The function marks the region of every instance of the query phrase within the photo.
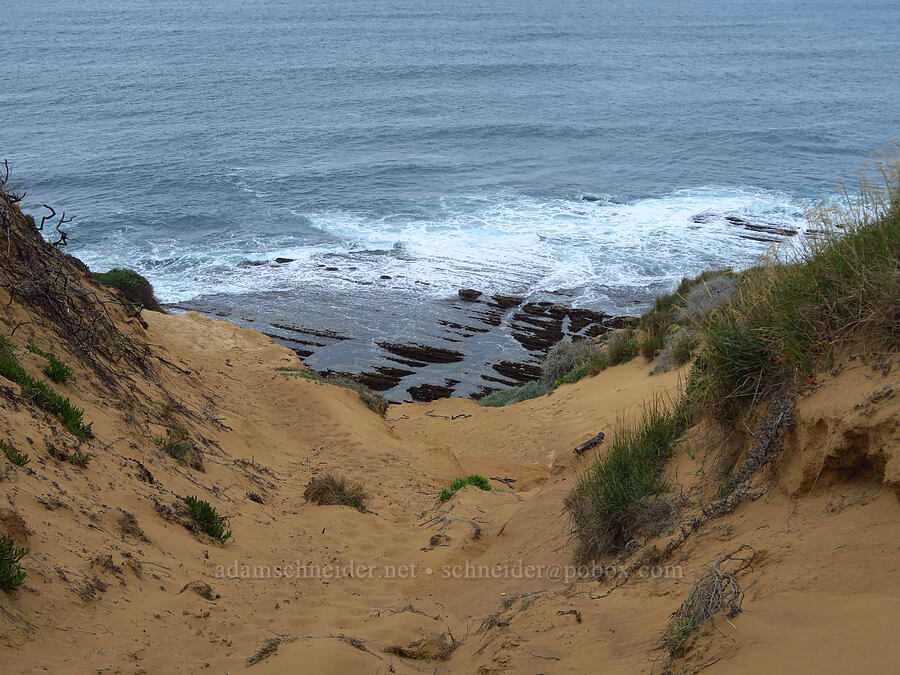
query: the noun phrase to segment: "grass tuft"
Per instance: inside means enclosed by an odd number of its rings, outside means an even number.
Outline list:
[[[627,362],[637,356],[640,350],[640,347],[632,329],[625,330],[612,333],[607,341],[607,356],[609,365],[616,365]]]
[[[657,498],[667,487],[662,471],[678,438],[688,426],[691,416],[683,404],[672,409],[656,398],[644,409],[641,420],[634,426],[621,428],[615,436],[609,452],[601,456],[591,468],[581,476],[575,488],[566,497],[564,505],[573,523],[577,538],[576,557],[581,562],[590,561],[604,554],[617,552],[643,528],[671,516],[672,506]]]
[[[452,480],[449,487],[442,490],[439,496],[439,501],[443,502],[448,501],[459,489],[470,485],[486,491],[491,491],[489,480],[485,477],[477,474],[471,474],[464,477],[458,477]]]
[[[74,450],[74,451],[70,453],[68,457],[68,461],[72,464],[81,467],[85,467],[89,463],[91,459],[91,455]]]
[[[29,461],[28,454],[20,453],[11,445],[0,439],[0,448],[9,461],[16,465],[21,467],[26,465]]]
[[[321,474],[312,478],[307,485],[304,492],[304,498],[317,505],[333,505],[348,506],[356,509],[361,512],[365,513],[371,497],[367,492],[363,483],[349,481],[343,476],[337,476],[333,474]]]
[[[536,398],[548,393],[549,389],[542,381],[532,381],[523,385],[509,388],[493,392],[485,396],[478,400],[479,405],[490,407],[500,407],[526,400]]]
[[[167,428],[165,437],[153,437],[154,444],[161,450],[173,458],[197,470],[203,471],[203,466],[201,453],[195,441],[185,427],[177,425],[175,427]]]
[[[0,538],[0,589],[7,590],[14,590],[19,588],[22,584],[27,576],[26,572],[22,569],[20,562],[29,551],[16,545],[14,540],[7,536],[3,535]]]
[[[231,537],[232,533],[230,530],[226,530],[226,520],[217,514],[216,510],[206,501],[190,496],[184,498],[190,514],[203,531],[216,540],[224,542]]]

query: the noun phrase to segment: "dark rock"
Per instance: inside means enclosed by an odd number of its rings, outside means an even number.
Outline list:
[[[392,276],[388,275],[381,275],[380,278],[382,280],[391,280],[392,278]]]
[[[497,364],[493,364],[492,368],[499,373],[504,376],[514,380],[519,384],[523,384],[541,378],[542,372],[539,364],[529,363],[522,363],[507,361],[503,361]]]
[[[497,294],[491,296],[497,306],[506,309],[519,306],[524,302],[524,298],[516,296],[508,296]]]
[[[513,387],[518,386],[519,382],[503,379],[482,373],[481,377],[483,380],[500,384],[505,388]]]
[[[325,329],[314,329],[289,325],[286,324],[272,323],[271,326],[283,330],[325,338],[342,341],[345,340],[349,340],[350,338],[333,331]]]
[[[399,384],[403,377],[415,373],[413,371],[385,366],[376,366],[372,372],[365,372],[355,376],[356,380],[368,388],[375,391],[385,391],[391,389]]]
[[[323,269],[326,271],[338,271],[339,268],[337,267],[332,266],[328,266]]]
[[[456,380],[445,380],[444,385],[439,385],[425,384],[408,388],[407,390],[415,401],[428,402],[452,396],[454,386],[460,383]]]
[[[293,262],[295,261],[295,259],[280,257],[279,257],[275,259],[275,262],[281,264]]]
[[[583,195],[582,196],[582,200],[588,202],[597,202],[601,201],[601,198],[595,195],[589,194],[585,194]]]
[[[477,301],[483,292],[472,289],[459,289],[458,292],[459,297],[464,301],[473,302]]]
[[[429,363],[451,363],[461,361],[466,357],[460,352],[452,350],[416,344],[407,345],[384,342],[376,342],[380,347],[392,354],[418,361],[425,361]]]

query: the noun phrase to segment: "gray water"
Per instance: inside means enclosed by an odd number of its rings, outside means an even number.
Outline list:
[[[474,2],[118,2],[52,0],[3,3],[0,152],[13,165],[13,183],[27,190],[26,207],[39,214],[43,202],[74,215],[70,251],[96,269],[129,266],[151,278],[161,299],[245,319],[341,327],[356,340],[353,352],[315,352],[320,366],[353,370],[371,362],[378,338],[428,334],[432,317],[423,307],[449,304],[460,286],[540,298],[555,294],[570,304],[617,314],[631,313],[682,277],[712,267],[748,265],[771,244],[770,236],[751,236],[739,223],[803,230],[802,210],[813,198],[833,194],[840,174],[856,177],[866,157],[900,133],[900,3],[881,1],[814,1]]]

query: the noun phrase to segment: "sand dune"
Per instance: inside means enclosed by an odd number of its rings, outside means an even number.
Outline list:
[[[95,337],[109,341],[109,354],[73,342],[57,319],[37,301],[0,289],[0,334],[56,353],[74,372],[58,390],[84,410],[94,435],[82,444],[6,380],[0,380],[5,439],[31,458],[23,468],[0,459],[0,529],[30,549],[22,564],[29,575],[20,590],[0,593],[0,644],[3,672],[163,672],[446,673],[683,672],[894,672],[898,658],[891,641],[900,622],[900,444],[897,358],[892,355],[877,368],[849,355],[801,395],[774,479],[727,516],[711,520],[657,567],[638,564],[678,535],[678,522],[620,559],[604,561],[612,573],[599,580],[571,567],[573,544],[561,504],[578,474],[608,442],[579,459],[571,448],[637,414],[645,401],[677,390],[683,371],[649,378],[650,364],[640,358],[542,397],[503,408],[484,408],[467,399],[390,406],[384,419],[367,408],[355,392],[280,373],[279,367],[303,368],[295,353],[258,333],[195,314],[172,316],[145,311],[146,328],[67,261],[57,264],[102,300],[114,331]],[[746,594],[741,615],[707,624],[686,656],[668,665],[659,640],[669,617],[715,558],[747,544],[758,553],[740,579]],[[731,437],[715,438],[701,428],[690,432],[667,470],[688,514],[708,497],[718,446],[747,444],[749,431],[736,427]],[[372,498],[367,514],[343,506],[314,506],[302,497],[308,480],[326,471],[364,482]],[[233,536],[223,544],[186,527],[179,506],[186,495],[202,496],[227,518]],[[178,424],[187,428],[201,447],[202,471],[168,457],[152,440]],[[473,472],[492,478],[490,492],[467,486],[441,504],[437,494],[455,477]],[[27,371],[40,378],[41,359],[27,352],[20,358]],[[85,468],[64,460],[76,447],[92,456]]]

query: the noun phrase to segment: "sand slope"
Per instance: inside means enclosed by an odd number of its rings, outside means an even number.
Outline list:
[[[849,356],[801,395],[773,483],[761,476],[760,495],[700,529],[659,568],[642,568],[596,580],[569,568],[573,548],[561,502],[597,449],[580,460],[571,448],[637,413],[643,401],[675,391],[683,372],[649,378],[650,365],[640,358],[535,400],[493,410],[462,399],[390,407],[384,419],[366,408],[354,392],[277,372],[279,366],[302,367],[295,354],[258,333],[200,316],[145,313],[146,329],[105,292],[72,270],[72,280],[94,290],[120,332],[114,340],[138,344],[140,357],[101,358],[93,365],[38,305],[21,302],[0,288],[0,333],[56,353],[74,370],[71,380],[57,388],[84,409],[95,435],[79,447],[93,457],[84,469],[63,460],[79,444],[67,431],[22,396],[17,385],[0,379],[3,437],[32,458],[22,469],[0,457],[0,530],[28,546],[27,580],[20,590],[0,593],[0,655],[3,672],[137,672],[471,673],[698,672],[895,672],[898,656],[892,640],[900,621],[900,439],[897,359],[885,357],[877,367]],[[713,559],[744,544],[754,547],[758,557],[740,579],[746,591],[743,614],[705,626],[684,658],[669,664],[658,646],[666,621]],[[745,444],[749,434],[738,428],[717,447],[701,432],[690,434],[667,471],[690,505],[709,497],[720,446]],[[308,504],[301,495],[309,478],[327,470],[365,482],[372,497],[371,512]],[[199,495],[227,517],[234,536],[223,545],[185,527],[177,507],[185,495]],[[161,452],[151,439],[177,423],[187,427],[202,447],[203,472],[181,464]],[[475,472],[494,478],[490,493],[469,486],[441,505],[436,495],[455,476]],[[677,522],[610,566],[630,566],[677,535]],[[22,364],[39,378],[41,359],[23,354]]]

